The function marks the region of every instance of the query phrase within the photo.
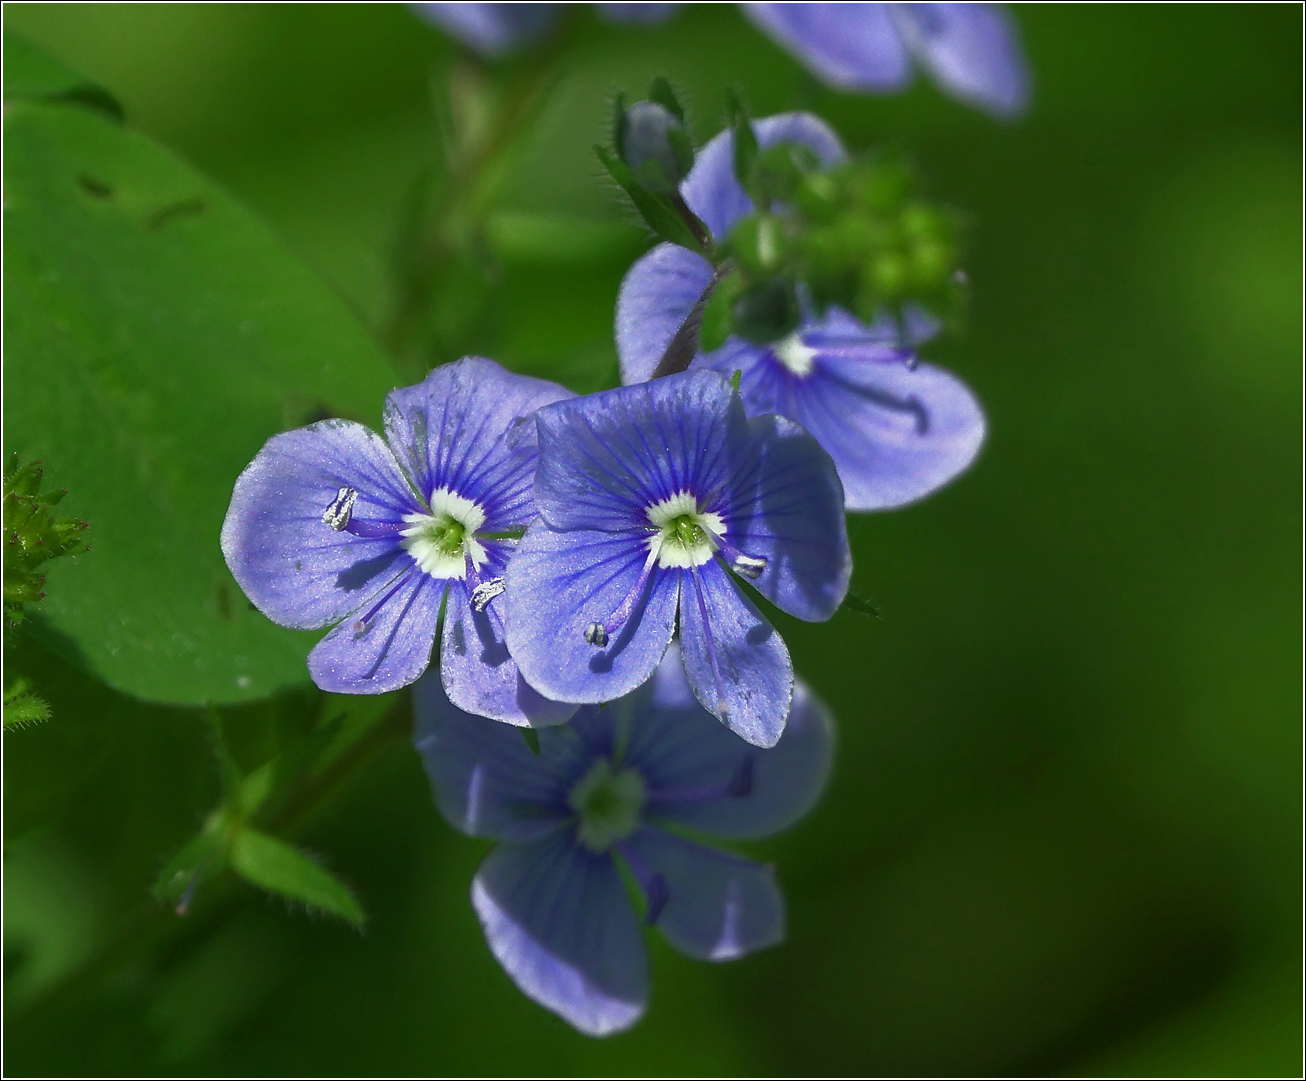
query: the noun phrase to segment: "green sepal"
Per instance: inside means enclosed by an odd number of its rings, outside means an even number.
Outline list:
[[[648,100],[658,103],[667,109],[683,124],[685,120],[685,112],[672,86],[665,76],[660,74],[653,77],[650,84],[648,95]]]
[[[767,204],[754,189],[753,176],[759,155],[759,149],[756,136],[751,126],[749,115],[735,89],[729,86],[726,91],[728,124],[734,134],[733,143],[733,168],[736,179],[759,207],[765,209]]]
[[[624,150],[627,126],[626,103],[624,91],[618,90],[613,100],[612,133],[612,144],[618,157],[624,161]]]
[[[882,620],[879,609],[873,605],[867,600],[850,589],[839,607],[870,617]]]
[[[731,308],[744,286],[743,278],[735,272],[725,276],[716,286],[704,307],[699,327],[699,349],[703,352],[710,352],[722,346],[734,331]]]
[[[710,257],[708,246],[695,232],[669,196],[651,193],[641,186],[632,170],[622,161],[600,145],[595,145],[594,150],[602,165],[625,192],[650,229],[661,239],[677,244],[705,257]],[[706,227],[694,217],[703,239],[709,235]]]
[[[176,906],[178,915],[184,915],[194,897],[199,885],[222,871],[226,863],[225,842],[217,818],[210,820],[203,831],[191,839],[165,866],[156,879],[151,891],[156,900]]]
[[[51,713],[50,706],[30,689],[30,683],[19,677],[13,686],[4,692],[3,701],[3,729],[24,727],[49,720]]]
[[[521,727],[520,731],[527,746],[533,755],[538,756],[541,750],[538,732],[534,729],[530,727]]]
[[[250,883],[260,888],[340,918],[356,927],[364,923],[364,913],[352,891],[334,875],[290,844],[257,830],[245,827],[236,836],[231,847],[230,858],[232,868]]]

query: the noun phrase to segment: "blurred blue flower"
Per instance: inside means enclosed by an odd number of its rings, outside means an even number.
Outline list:
[[[554,25],[561,5],[554,3],[410,3],[410,8],[480,54],[492,58],[500,58],[540,41]],[[606,20],[617,23],[651,24],[663,21],[671,15],[679,5],[675,3],[600,3],[593,5]]]
[[[472,883],[471,898],[492,953],[523,992],[591,1037],[627,1029],[643,1014],[649,991],[646,954],[638,921],[617,866],[623,863],[644,896],[646,923],[657,927],[673,947],[694,958],[727,961],[783,940],[785,907],[771,868],[677,836],[678,826],[731,840],[766,837],[793,824],[815,804],[829,772],[834,728],[827,711],[800,681],[795,685],[792,719],[775,748],[758,751],[726,731],[698,707],[687,685],[677,648],[671,647],[649,684],[605,708],[583,707],[568,725],[541,730],[537,756],[514,731],[462,712],[449,703],[438,680],[427,677],[415,687],[416,740],[442,814],[457,830],[503,842],[484,860]]]
[[[800,619],[829,619],[846,593],[851,566],[839,483],[829,456],[797,424],[773,415],[748,419],[729,383],[714,372],[692,372],[555,404],[538,412],[540,458],[534,493],[540,516],[527,532],[507,570],[507,643],[526,680],[544,694],[562,701],[594,703],[612,700],[640,686],[656,668],[678,624],[689,680],[699,701],[746,741],[771,747],[781,735],[790,704],[793,671],[784,642],[732,578],[731,571],[751,581],[763,596]]]
[[[912,80],[912,59],[924,67],[941,87],[959,99],[1005,119],[1016,116],[1028,106],[1030,79],[1015,25],[1000,5],[981,3],[743,3],[744,14],[809,68],[823,82],[837,89],[888,92],[903,90]]]
[[[764,347],[734,336],[716,351],[695,356],[690,370],[742,371],[740,390],[750,415],[778,413],[801,423],[833,458],[844,488],[847,510],[884,510],[918,500],[954,478],[971,464],[984,441],[985,414],[968,388],[954,374],[927,364],[918,364],[909,345],[931,335],[936,325],[920,310],[901,328],[888,321],[869,326],[833,307],[824,318],[810,317],[788,338]],[[664,242],[636,262],[623,281],[617,305],[616,336],[624,383],[633,384],[649,378],[670,342],[713,277],[708,261],[682,247]],[[754,207],[732,172],[733,134],[724,131],[704,146],[681,190],[686,202],[718,238]],[[789,113],[753,122],[761,148],[788,140],[809,147],[825,165],[832,165],[845,155],[837,137],[821,120],[807,113]]]
[[[744,3],[739,5],[755,24],[795,56],[824,83],[837,89],[879,92],[901,91],[912,81],[912,60],[923,66],[944,90],[999,117],[1012,118],[1028,107],[1030,77],[1014,22],[999,5],[980,3]],[[499,57],[537,42],[551,27],[557,15],[558,4],[464,3],[415,3],[410,7],[486,57]],[[656,23],[670,17],[678,3],[610,3],[595,5],[607,20],[622,23]]]
[[[537,460],[533,410],[571,395],[561,386],[507,372],[491,360],[472,357],[435,369],[422,384],[393,391],[386,400],[384,439],[359,423],[332,419],[272,437],[237,480],[220,539],[227,564],[252,603],[276,623],[301,630],[336,625],[314,648],[307,659],[313,681],[326,691],[379,694],[414,682],[427,668],[443,606],[442,677],[452,699],[469,711],[517,724],[560,723],[574,709],[542,698],[523,682],[506,649],[499,605],[491,602],[502,590],[502,573],[522,531],[535,516],[531,487]]]

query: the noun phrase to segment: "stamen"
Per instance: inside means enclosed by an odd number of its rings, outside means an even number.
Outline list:
[[[396,579],[395,583],[385,594],[364,616],[352,623],[351,630],[357,637],[367,631],[368,625],[379,611],[412,576],[417,568],[411,567]]]
[[[734,771],[727,782],[666,789],[651,789],[648,793],[648,802],[654,806],[686,806],[724,798],[742,798],[751,794],[754,782],[754,757],[746,754],[738,760]]]
[[[632,846],[624,842],[618,842],[615,847],[628,865],[646,899],[645,925],[652,926],[656,924],[672,896],[663,874],[654,871]]]
[[[505,582],[503,577],[497,577],[481,582],[471,592],[471,605],[475,611],[480,612],[484,610],[491,600],[505,592]]]
[[[347,486],[339,489],[336,496],[323,513],[322,522],[337,532],[345,529],[349,524],[352,516],[353,508],[358,496],[358,491]]]
[[[371,519],[364,519],[352,518],[343,530],[363,539],[374,539],[398,534],[403,525],[399,522]]]
[[[636,605],[642,596],[653,566],[658,556],[657,547],[651,549],[637,581],[616,609],[602,622],[593,622],[587,625],[584,632],[585,642],[600,649],[606,646],[611,636],[619,631],[630,617]]]
[[[722,535],[714,530],[710,530],[710,535],[719,552],[737,574],[755,582],[765,570],[768,564],[767,558],[747,555],[726,541]]]

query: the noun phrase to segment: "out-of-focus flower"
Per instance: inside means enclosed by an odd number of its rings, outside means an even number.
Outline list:
[[[739,5],[755,24],[796,57],[821,81],[836,89],[885,93],[899,91],[911,83],[913,61],[925,68],[944,91],[1004,119],[1019,115],[1029,105],[1030,77],[1014,22],[1000,5],[983,3],[744,3]],[[550,29],[557,15],[557,4],[459,3],[415,3],[411,7],[481,54],[496,58],[536,42]],[[612,22],[649,24],[666,20],[679,5],[672,3],[615,3],[594,5]]]
[[[1020,114],[1028,104],[1030,78],[1014,23],[1000,5],[981,3],[745,3],[740,5],[751,20],[791,53],[825,83],[838,89],[889,92],[903,90],[911,81],[913,59],[926,69],[941,87],[959,99],[1003,118]]]
[[[644,923],[655,926],[676,949],[694,958],[723,962],[782,941],[785,925],[783,900],[771,868],[677,836],[679,826],[729,840],[765,837],[791,826],[817,799],[830,769],[833,728],[828,712],[800,681],[796,686],[790,723],[776,747],[758,751],[722,728],[695,703],[674,646],[647,685],[605,708],[583,707],[568,725],[540,730],[537,756],[515,732],[452,707],[438,681],[428,677],[415,687],[416,737],[441,813],[457,830],[503,842],[484,860],[472,883],[471,898],[492,952],[521,991],[590,1036],[608,1035],[632,1026],[644,1012],[649,992],[646,947],[617,865],[624,864],[644,895]]]
[[[732,336],[719,349],[694,357],[690,370],[711,369],[726,375],[742,371],[740,390],[750,415],[779,413],[801,423],[833,458],[844,488],[847,509],[857,511],[888,509],[918,500],[955,477],[972,463],[985,437],[985,416],[971,392],[957,377],[938,367],[917,363],[909,344],[933,330],[923,313],[906,329],[887,323],[866,325],[836,308],[822,318],[809,315],[794,333],[781,341],[763,346]],[[636,262],[625,278],[619,296],[615,331],[624,382],[632,384],[649,378],[670,342],[710,282],[714,271],[706,260],[684,248],[664,242]],[[703,147],[681,191],[686,202],[717,237],[722,236],[753,207],[731,170],[733,135],[725,131]],[[811,149],[825,165],[832,165],[844,156],[836,135],[811,114],[795,113],[758,120],[752,126],[762,147],[793,141]]]
[[[528,530],[507,571],[507,642],[523,675],[539,692],[563,701],[598,704],[631,692],[653,674],[678,625],[690,685],[702,705],[750,743],[769,747],[779,739],[788,715],[793,677],[788,651],[780,637],[736,583],[731,572],[746,579],[781,609],[805,620],[828,620],[845,596],[851,568],[840,485],[829,457],[801,427],[775,414],[748,419],[738,396],[722,376],[707,371],[686,373],[548,406],[538,413],[540,460],[534,494],[540,517]]]
[[[535,409],[571,396],[556,384],[509,373],[491,360],[472,357],[436,369],[421,384],[392,391],[386,402],[384,439],[359,423],[335,419],[273,436],[237,480],[222,532],[222,550],[234,577],[257,608],[278,624],[303,630],[335,625],[308,656],[310,675],[321,689],[345,693],[382,693],[414,682],[427,668],[443,606],[442,678],[451,698],[468,711],[521,725],[559,723],[574,709],[543,698],[523,682],[507,652],[499,609],[503,570],[521,534],[536,515],[531,489],[536,462]]]

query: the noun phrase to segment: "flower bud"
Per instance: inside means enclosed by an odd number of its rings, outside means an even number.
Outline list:
[[[640,101],[626,110],[621,128],[620,154],[645,190],[662,193],[674,192],[692,167],[694,159],[693,149],[682,121],[663,105],[650,101]]]

